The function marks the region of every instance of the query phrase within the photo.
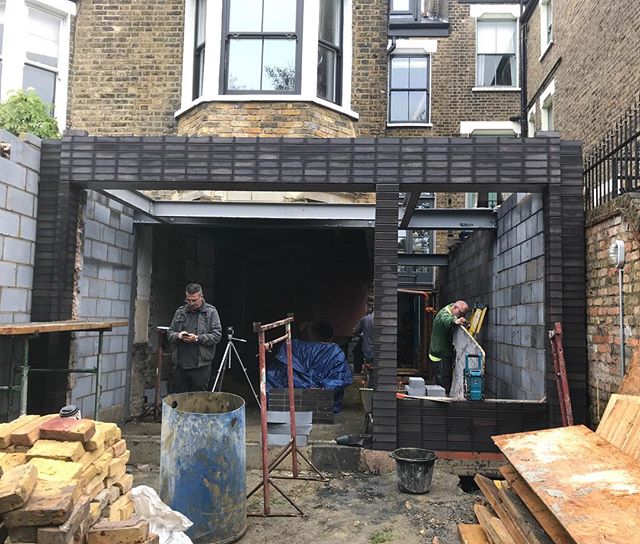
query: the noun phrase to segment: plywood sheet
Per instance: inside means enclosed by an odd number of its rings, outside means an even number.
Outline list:
[[[614,394],[611,397],[596,432],[600,436],[625,453],[633,457],[637,460],[640,460],[640,396]]]
[[[640,535],[640,466],[636,461],[584,426],[569,427],[494,437],[495,442],[521,476],[571,536],[577,544],[628,544],[630,535]]]
[[[128,321],[89,321],[67,320],[66,321],[46,322],[35,322],[16,324],[0,325],[0,336],[7,335],[28,335],[40,333],[79,331],[89,331],[110,330],[115,327],[120,327],[127,326]]]

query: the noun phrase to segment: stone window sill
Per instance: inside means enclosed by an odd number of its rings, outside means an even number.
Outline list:
[[[359,114],[350,109],[319,98],[314,96],[310,97],[299,95],[264,95],[256,94],[254,95],[223,95],[203,96],[198,98],[175,112],[174,117],[178,118],[200,104],[212,102],[232,102],[236,103],[245,102],[311,102],[323,107],[337,112],[350,117],[355,120],[359,120]]]

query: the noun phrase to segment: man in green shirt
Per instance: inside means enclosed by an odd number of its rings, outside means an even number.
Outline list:
[[[431,339],[429,353],[429,358],[431,362],[436,383],[444,388],[448,393],[451,387],[452,379],[452,367],[455,360],[453,344],[453,332],[455,326],[466,323],[465,315],[469,309],[467,303],[461,300],[459,300],[442,308],[437,314],[433,322]]]

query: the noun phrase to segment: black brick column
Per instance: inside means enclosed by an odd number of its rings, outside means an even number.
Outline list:
[[[373,434],[373,445],[375,449],[392,450],[396,448],[397,438],[397,402],[396,398],[397,380],[397,296],[398,279],[397,275],[398,251],[397,247],[398,227],[399,184],[378,184],[376,188],[376,205],[374,251],[374,279],[375,283],[374,296],[374,357]]]

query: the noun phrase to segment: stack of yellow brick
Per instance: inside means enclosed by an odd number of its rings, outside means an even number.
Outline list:
[[[158,538],[148,532],[148,523],[136,516],[130,494],[134,477],[125,472],[130,453],[117,424],[81,419],[61,418],[57,415],[37,416],[27,415],[9,423],[0,424],[0,512],[12,544],[102,544],[108,540],[112,543],[131,544],[156,542]]]

